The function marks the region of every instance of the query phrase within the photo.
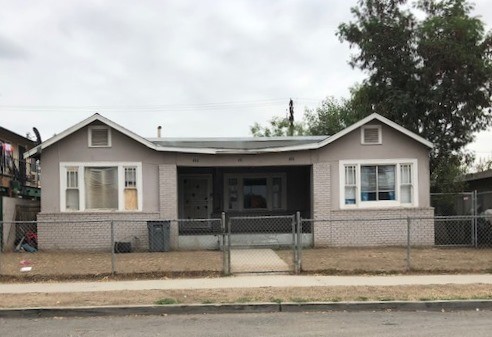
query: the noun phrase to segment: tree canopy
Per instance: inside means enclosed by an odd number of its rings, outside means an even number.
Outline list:
[[[290,121],[286,118],[282,118],[277,116],[273,116],[268,123],[270,125],[264,126],[260,125],[257,121],[253,126],[250,126],[250,131],[253,136],[258,137],[268,137],[291,136],[300,136],[304,135],[308,133],[304,122],[295,122],[292,129],[290,125]]]
[[[256,122],[250,129],[253,136],[261,137],[282,136],[322,135],[332,135],[352,124],[358,121],[360,116],[353,109],[351,100],[338,100],[332,97],[328,97],[322,101],[321,106],[311,110],[307,109],[303,120],[294,122],[294,126],[292,130],[288,119],[274,116],[265,127]]]
[[[490,33],[485,33],[484,24],[479,18],[471,16],[472,7],[466,0],[433,0],[419,1],[410,6],[406,0],[361,0],[351,9],[356,21],[340,24],[337,34],[342,41],[347,41],[356,52],[349,61],[351,65],[367,72],[368,76],[354,97],[360,112],[366,115],[375,111],[434,143],[435,147],[431,154],[431,170],[434,190],[445,191],[454,180],[450,177],[459,173],[458,167],[470,162],[471,156],[465,150],[465,146],[473,141],[475,133],[485,129],[492,124],[491,103],[492,83],[492,38]],[[423,19],[418,19],[413,13],[418,10]]]
[[[305,134],[331,134],[374,112],[378,113],[431,141],[435,146],[431,153],[431,178],[434,191],[444,192],[454,188],[455,179],[472,160],[473,156],[465,150],[465,146],[472,142],[476,132],[487,129],[492,123],[491,103],[492,87],[492,34],[485,32],[485,25],[480,18],[471,15],[472,6],[467,0],[422,0],[412,3],[406,0],[360,0],[351,10],[354,20],[339,25],[337,34],[342,42],[348,42],[354,51],[349,64],[366,72],[368,77],[359,85],[353,88],[349,99],[338,101],[333,98],[325,99],[319,108],[306,114]]]

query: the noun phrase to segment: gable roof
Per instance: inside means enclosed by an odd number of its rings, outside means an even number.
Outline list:
[[[36,142],[30,139],[10,130],[0,126],[0,140],[2,137],[4,141],[14,141],[18,144],[24,145],[28,145],[29,147],[33,146],[37,143]]]
[[[97,113],[67,129],[59,134],[54,136],[25,153],[25,158],[41,153],[43,149],[48,147],[86,126],[96,121],[101,122],[155,151],[208,154],[265,153],[310,150],[317,149],[329,144],[373,120],[377,120],[402,133],[432,149],[433,144],[416,134],[406,129],[384,117],[376,113],[372,114],[332,136],[311,136],[289,137],[257,137],[235,138],[144,138]]]
[[[433,148],[433,143],[414,133],[394,122],[376,113],[372,113],[372,114],[353,124],[337,133],[328,139],[327,139],[325,144],[321,145],[322,146],[326,145],[340,138],[362,126],[373,120],[377,120],[400,132],[430,148]]]

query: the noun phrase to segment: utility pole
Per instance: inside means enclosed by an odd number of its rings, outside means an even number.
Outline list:
[[[294,106],[293,101],[294,100],[290,99],[289,104],[289,129],[288,134],[289,136],[293,136],[294,134]]]

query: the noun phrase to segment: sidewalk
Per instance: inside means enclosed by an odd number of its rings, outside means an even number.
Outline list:
[[[0,294],[50,293],[97,292],[131,290],[129,291],[148,290],[209,289],[247,288],[276,287],[274,288],[291,287],[363,286],[388,286],[413,285],[460,284],[492,284],[492,274],[470,274],[468,275],[403,275],[381,276],[318,276],[304,275],[300,276],[288,275],[259,275],[237,276],[217,278],[173,279],[126,281],[71,282],[59,283],[34,283],[0,284]]]

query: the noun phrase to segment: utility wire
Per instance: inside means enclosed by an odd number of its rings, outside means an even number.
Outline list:
[[[178,111],[211,110],[238,109],[244,109],[259,108],[269,106],[284,106],[287,99],[266,99],[262,100],[235,101],[189,104],[182,104],[144,105],[79,105],[0,105],[0,109],[4,110],[19,111],[58,111],[62,110],[79,111],[85,111],[89,110],[100,111],[138,111],[155,112]],[[297,105],[311,105],[321,102],[321,99],[297,98],[295,101]]]

